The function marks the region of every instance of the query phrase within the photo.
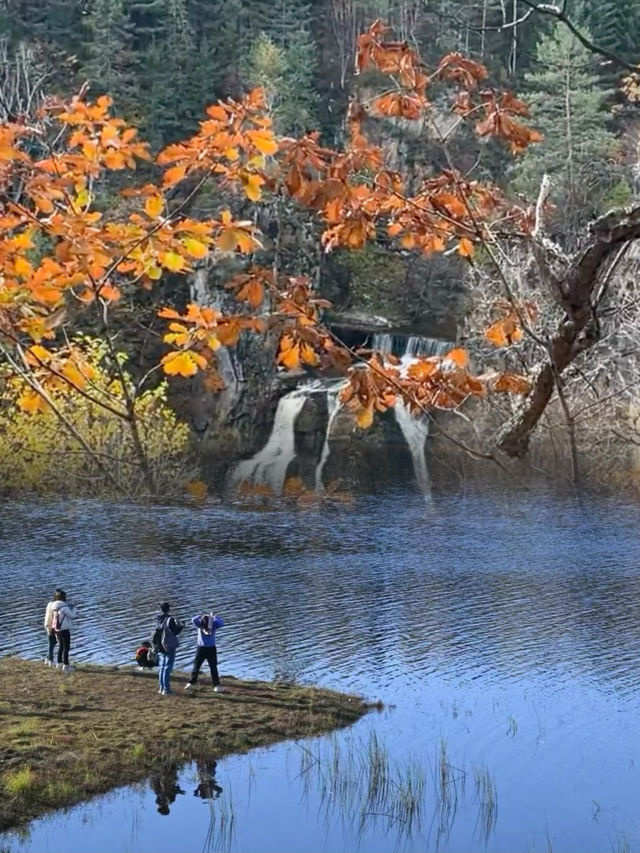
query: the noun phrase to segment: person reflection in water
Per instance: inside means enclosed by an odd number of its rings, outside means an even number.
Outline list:
[[[170,814],[170,806],[175,800],[177,796],[185,794],[184,790],[179,787],[177,779],[178,775],[178,770],[176,765],[171,765],[164,772],[152,775],[149,780],[150,787],[156,795],[155,801],[157,806],[158,813],[165,815]]]
[[[215,776],[217,765],[216,761],[208,762],[196,762],[197,772],[198,770],[199,783],[194,791],[194,795],[204,800],[212,800],[218,798],[224,789],[216,783]]]

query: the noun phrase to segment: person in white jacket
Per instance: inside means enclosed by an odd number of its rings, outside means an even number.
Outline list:
[[[45,613],[44,626],[48,636],[48,652],[44,662],[48,666],[53,666],[53,653],[55,645],[58,644],[57,667],[66,672],[72,672],[73,668],[69,665],[70,635],[73,619],[76,615],[76,610],[73,605],[66,600],[66,592],[59,588],[55,590],[53,601],[48,602]]]

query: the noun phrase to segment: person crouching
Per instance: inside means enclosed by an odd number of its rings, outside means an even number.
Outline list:
[[[134,659],[138,665],[138,669],[149,669],[158,665],[157,657],[153,653],[151,643],[148,641],[143,641],[135,653]]]
[[[218,693],[223,692],[220,682],[217,664],[216,630],[224,626],[223,618],[212,613],[192,617],[192,623],[198,629],[197,638],[197,649],[189,682],[185,685],[185,689],[189,689],[197,683],[199,673],[203,663],[207,661],[209,665],[214,691]]]

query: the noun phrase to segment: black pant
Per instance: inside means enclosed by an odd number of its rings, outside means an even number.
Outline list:
[[[57,639],[58,645],[58,649],[57,660],[58,664],[69,665],[70,637],[70,630],[64,630],[54,633],[54,637]],[[51,646],[51,638],[50,640],[50,648]]]
[[[196,684],[201,667],[205,660],[209,663],[213,685],[217,687],[220,683],[217,665],[217,651],[215,646],[210,647],[198,646],[196,652],[192,672],[188,683]]]

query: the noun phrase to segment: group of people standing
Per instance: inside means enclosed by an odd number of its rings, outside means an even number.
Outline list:
[[[145,641],[136,653],[135,658],[141,668],[158,667],[159,695],[171,695],[171,676],[179,643],[178,637],[185,627],[185,623],[170,613],[171,608],[169,602],[163,602],[155,618],[155,627],[150,641]],[[48,637],[48,649],[44,664],[53,667],[54,651],[57,645],[57,667],[66,672],[74,672],[69,663],[72,621],[77,615],[77,610],[67,599],[66,592],[60,588],[56,588],[53,599],[46,606],[44,624]],[[214,692],[223,692],[219,676],[217,662],[216,631],[224,625],[224,619],[212,612],[194,616],[191,621],[197,632],[197,647],[190,677],[184,689],[189,690],[197,683],[202,665],[206,661],[209,666]]]

